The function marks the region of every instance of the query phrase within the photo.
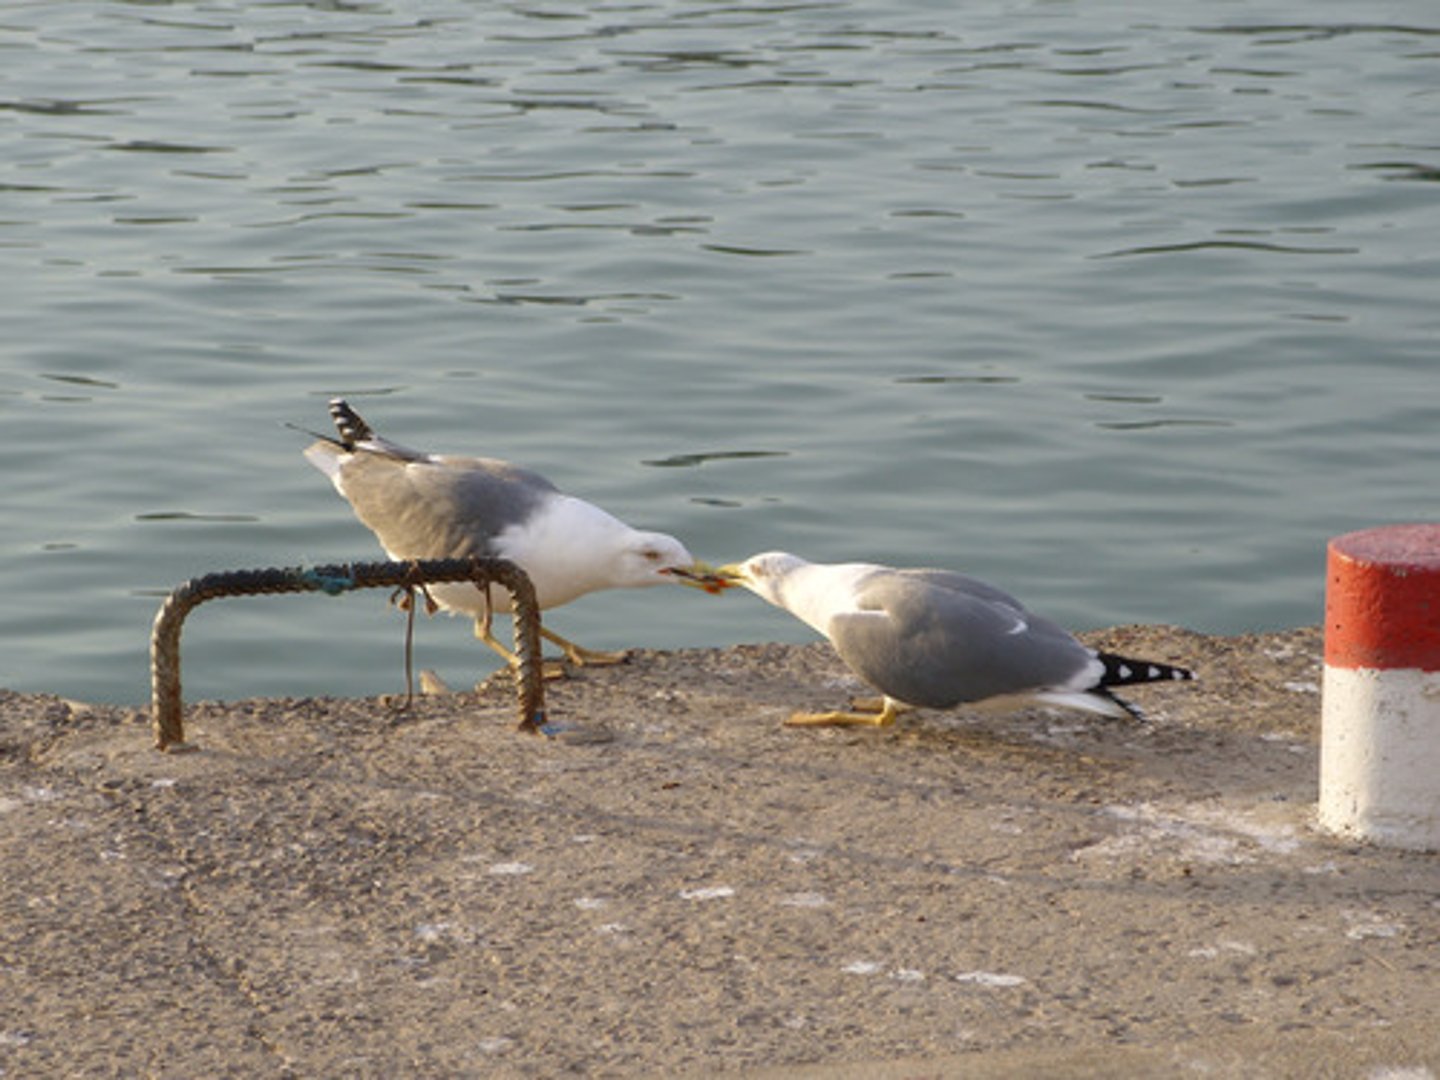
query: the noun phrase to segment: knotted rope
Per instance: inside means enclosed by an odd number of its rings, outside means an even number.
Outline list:
[[[470,581],[483,591],[492,583],[504,587],[513,597],[515,651],[520,661],[518,674],[519,730],[537,733],[545,723],[539,611],[533,586],[525,572],[507,559],[475,558],[362,563],[304,568],[276,568],[218,572],[191,579],[173,590],[156,614],[151,641],[152,681],[152,724],[156,748],[162,750],[184,743],[179,646],[183,620],[191,609],[206,601],[223,597],[308,592],[336,595],[360,588],[382,587],[401,588],[436,583]]]

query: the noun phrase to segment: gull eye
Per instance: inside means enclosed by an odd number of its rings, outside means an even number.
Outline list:
[[[653,549],[644,549],[641,554],[648,562],[657,562],[661,560],[661,553]]]

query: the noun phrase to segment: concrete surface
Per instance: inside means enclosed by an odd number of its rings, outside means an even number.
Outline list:
[[[1315,831],[1320,635],[1313,629],[1230,639],[1134,626],[1088,636],[1124,653],[1194,665],[1202,681],[1142,688],[1129,696],[1153,715],[1149,726],[1039,709],[910,714],[885,731],[784,729],[789,709],[838,706],[856,688],[825,645],[638,653],[625,667],[585,670],[548,687],[551,714],[597,736],[551,740],[517,735],[505,679],[470,693],[424,698],[402,715],[388,701],[328,699],[191,704],[186,717],[196,753],[155,753],[142,712],[0,692],[0,1076],[698,1076],[730,1073],[767,1078],[1287,1076],[1422,1080],[1440,1075],[1440,857],[1351,845]]]

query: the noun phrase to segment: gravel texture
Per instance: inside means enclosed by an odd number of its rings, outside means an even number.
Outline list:
[[[143,712],[0,691],[0,1076],[697,1076],[731,1072],[767,1077],[1118,1076],[1335,1076],[1422,1080],[1440,1075],[1440,857],[1353,845],[1315,831],[1320,666],[1318,630],[1217,638],[1166,627],[1125,627],[1085,636],[1119,652],[1194,666],[1201,681],[1139,688],[1127,695],[1153,717],[1147,725],[1039,708],[910,713],[888,730],[785,729],[789,710],[840,706],[857,687],[825,644],[638,653],[623,667],[583,670],[546,686],[551,717],[574,728],[555,739],[517,734],[508,675],[468,692],[420,698],[402,712],[393,700],[315,699],[190,703],[185,718],[194,753],[156,753]]]

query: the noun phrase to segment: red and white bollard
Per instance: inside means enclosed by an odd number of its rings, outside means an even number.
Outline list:
[[[1440,524],[1395,525],[1350,533],[1331,540],[1328,546],[1320,772],[1319,821],[1323,827],[1346,836],[1410,850],[1440,850]]]

